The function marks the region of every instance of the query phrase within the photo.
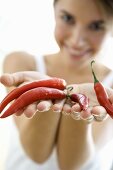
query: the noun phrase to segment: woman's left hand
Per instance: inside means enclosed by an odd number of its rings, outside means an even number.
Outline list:
[[[76,93],[80,93],[83,94],[89,98],[89,104],[88,109],[84,111],[82,110],[81,109],[79,104],[77,103],[73,103],[69,100],[66,100],[64,106],[63,104],[62,112],[64,115],[68,115],[72,117],[72,118],[76,120],[80,120],[80,119],[84,120],[88,122],[92,122],[94,120],[98,121],[102,121],[107,118],[108,115],[106,109],[99,104],[97,99],[96,94],[94,90],[94,84],[92,83],[87,83],[83,84],[73,84],[68,86],[67,89],[69,89],[68,92],[70,94]],[[113,90],[109,88],[106,88],[106,90],[108,94],[109,98],[111,101],[112,104],[113,102]],[[72,89],[71,91],[69,87],[72,87]]]

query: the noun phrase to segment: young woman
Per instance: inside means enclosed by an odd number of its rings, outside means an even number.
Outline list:
[[[112,138],[112,132],[113,124],[112,119],[108,116],[105,120],[100,123],[91,120],[102,120],[103,115],[106,115],[106,110],[98,104],[93,88],[93,81],[90,64],[91,61],[94,57],[96,60],[95,69],[101,82],[106,83],[107,86],[112,87],[113,78],[113,74],[111,70],[99,62],[97,55],[103,46],[104,43],[110,35],[113,22],[113,0],[94,0],[55,0],[54,3],[55,19],[56,23],[55,30],[55,37],[60,49],[58,53],[49,55],[39,56],[35,56],[22,52],[15,52],[6,56],[4,63],[4,73],[12,73],[10,74],[4,74],[1,78],[1,82],[6,86],[8,86],[8,91],[15,87],[26,82],[38,79],[42,79],[50,77],[59,77],[65,79],[68,85],[72,84],[76,84],[74,91],[86,94],[90,99],[90,106],[88,109],[87,113],[82,112],[78,103],[73,106],[67,101],[61,100],[56,101],[54,105],[51,101],[39,101],[36,103],[30,105],[23,110],[19,111],[14,118],[16,127],[13,128],[12,138],[11,147],[9,154],[6,170],[15,170],[19,169],[23,170],[28,169],[36,170],[34,169],[47,170],[53,169],[60,170],[86,170],[101,169],[97,149],[98,151],[104,147]],[[113,96],[113,92],[111,88],[109,95]],[[85,122],[90,120],[93,122],[89,124]],[[83,117],[87,114],[87,118]],[[30,120],[26,117],[32,118]],[[74,119],[80,119],[78,121]],[[109,79],[109,81],[105,82]],[[111,100],[113,102],[112,97]]]

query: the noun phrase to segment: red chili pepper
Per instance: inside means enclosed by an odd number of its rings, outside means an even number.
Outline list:
[[[98,79],[97,79],[92,67],[92,64],[96,61],[92,61],[91,64],[92,72],[94,79],[94,88],[98,101],[100,105],[104,107],[109,115],[113,118],[113,106],[110,101],[108,97],[107,93],[104,87],[101,82],[100,83]]]
[[[76,93],[72,94],[71,93],[70,98],[71,100],[80,104],[81,109],[85,111],[86,110],[87,110],[89,104],[89,100],[88,97],[83,94],[77,93],[79,94],[74,94]]]
[[[0,112],[4,111],[3,110],[7,105],[8,104],[13,100],[17,98],[22,94],[27,91],[34,88],[41,87],[45,87],[56,88],[62,90],[64,90],[66,87],[66,81],[64,79],[56,78],[49,78],[51,79],[47,79],[35,81],[32,82],[16,88],[9,93],[2,101],[0,104]]]
[[[63,91],[58,89],[45,87],[37,87],[39,88],[35,88],[27,91],[17,98],[9,107],[0,117],[0,118],[4,118],[9,116],[15,113],[21,109],[37,101],[42,100],[47,100],[52,99],[50,100],[57,99],[64,99],[66,97],[66,93]]]

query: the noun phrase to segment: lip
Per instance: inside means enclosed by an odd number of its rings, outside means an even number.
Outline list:
[[[82,57],[86,55],[86,54],[90,52],[88,51],[79,52],[77,51],[69,50],[70,55],[73,56],[78,57]]]
[[[87,50],[80,51],[70,48],[66,48],[69,55],[70,56],[72,57],[70,58],[76,59],[80,59],[84,57],[89,55],[91,52],[91,50],[89,49],[85,49]]]

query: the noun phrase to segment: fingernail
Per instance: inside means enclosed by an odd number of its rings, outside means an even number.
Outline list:
[[[53,112],[60,113],[62,111],[60,109],[56,110],[53,109]]]
[[[54,104],[52,107],[53,112],[60,113],[62,110],[62,106],[58,105],[59,104]]]
[[[88,123],[90,123],[94,120],[94,116],[92,115],[88,116],[90,117],[84,118],[82,117],[80,118]]]
[[[80,120],[80,112],[72,112],[71,115],[72,118],[76,120]]]
[[[102,121],[106,119],[108,117],[105,115],[99,115],[101,116],[94,115],[95,120],[98,121]]]
[[[37,109],[38,112],[45,112],[50,110],[50,108],[46,108],[41,110]]]
[[[62,110],[62,114],[66,116],[70,115],[70,113],[63,111]]]

